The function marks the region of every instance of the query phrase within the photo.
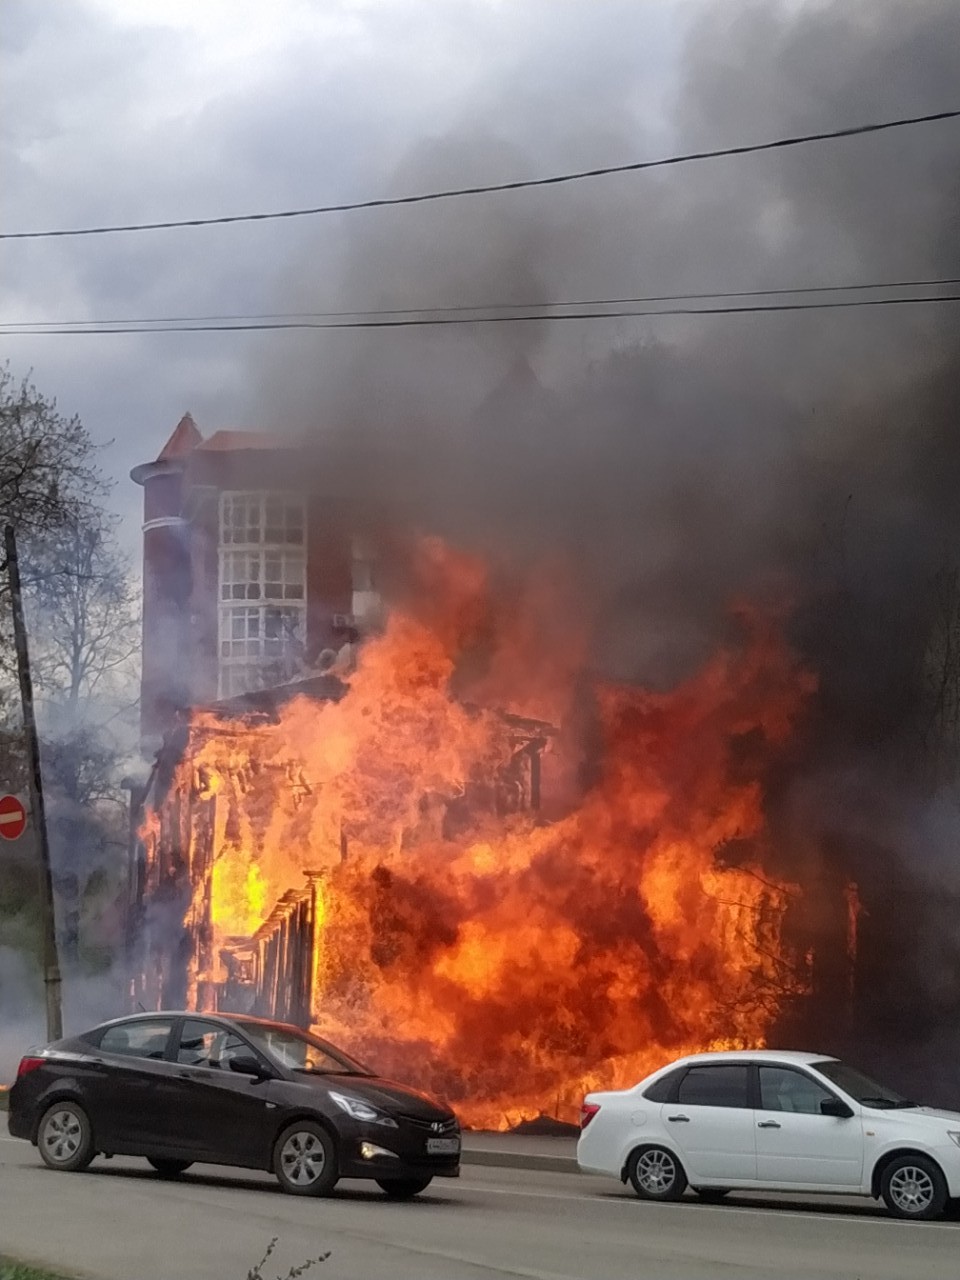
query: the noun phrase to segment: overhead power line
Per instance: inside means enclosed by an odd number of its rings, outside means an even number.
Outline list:
[[[423,203],[448,199],[558,185],[599,177],[678,165],[695,161],[735,156],[787,148],[818,142],[864,135],[904,127],[960,118],[960,109],[956,109],[777,139],[765,142],[690,152],[656,159],[570,172],[545,177],[479,185],[414,194],[275,211],[187,219],[60,229],[8,232],[0,232],[0,240],[13,240],[70,237],[161,230],[285,219]]]
[[[280,331],[309,330],[419,328],[530,322],[555,322],[576,320],[735,315],[911,305],[926,305],[960,302],[960,293],[931,296],[911,296],[887,298],[849,299],[818,302],[786,302],[729,307],[719,306],[590,311],[584,310],[552,313],[528,313],[501,315],[346,319],[261,321],[237,323],[193,323],[173,325],[148,324],[137,327],[106,326],[83,328],[6,329],[0,336],[74,336],[124,334]]]
[[[310,312],[244,313],[142,317],[115,317],[79,320],[0,321],[0,334],[7,330],[87,327],[230,323],[236,322],[394,317],[422,315],[437,316],[480,312],[549,311],[561,309],[723,299],[773,298],[803,294],[828,294],[910,288],[960,285],[960,277],[906,279],[832,285],[810,285],[764,289],[679,293],[547,301],[501,302],[449,305],[420,304],[397,308],[362,308]]]

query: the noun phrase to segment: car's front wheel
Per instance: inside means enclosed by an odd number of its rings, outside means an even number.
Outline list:
[[[948,1189],[942,1172],[937,1164],[922,1155],[905,1155],[896,1158],[887,1165],[881,1179],[881,1194],[888,1211],[898,1218],[914,1220],[927,1220],[938,1217],[944,1212],[948,1198]]]
[[[397,1200],[404,1200],[413,1198],[423,1192],[432,1182],[432,1176],[422,1178],[392,1179],[377,1179],[377,1184],[389,1198]]]
[[[192,1161],[161,1158],[148,1158],[148,1163],[154,1168],[161,1178],[168,1179],[176,1179],[192,1166]]]
[[[280,1134],[274,1146],[273,1169],[282,1189],[288,1193],[297,1195],[324,1196],[332,1191],[339,1178],[336,1150],[332,1138],[322,1126],[312,1121],[296,1121]]]
[[[78,1171],[86,1168],[96,1156],[90,1122],[85,1110],[77,1103],[66,1101],[55,1104],[46,1111],[40,1121],[37,1134],[37,1145],[42,1159],[50,1168],[62,1171]]]
[[[628,1177],[637,1195],[643,1199],[658,1201],[672,1201],[680,1198],[687,1186],[687,1179],[679,1159],[671,1152],[663,1147],[651,1146],[633,1152],[627,1164]]]

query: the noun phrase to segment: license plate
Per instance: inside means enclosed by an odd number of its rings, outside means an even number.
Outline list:
[[[447,1155],[460,1153],[460,1139],[457,1137],[449,1137],[445,1138],[427,1138],[427,1153],[435,1155]]]

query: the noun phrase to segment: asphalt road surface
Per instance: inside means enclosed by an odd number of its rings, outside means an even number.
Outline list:
[[[274,1236],[280,1239],[264,1277],[284,1276],[290,1267],[329,1249],[332,1258],[306,1273],[310,1280],[486,1280],[504,1276],[565,1280],[852,1280],[955,1280],[960,1272],[960,1223],[910,1224],[886,1219],[871,1202],[839,1201],[815,1207],[799,1200],[775,1202],[745,1197],[712,1207],[691,1200],[671,1205],[644,1205],[614,1182],[571,1174],[469,1166],[458,1181],[437,1181],[419,1201],[393,1205],[361,1183],[345,1183],[329,1201],[284,1196],[266,1176],[199,1168],[173,1184],[159,1181],[141,1160],[98,1160],[82,1175],[48,1172],[29,1143],[0,1136],[0,1251],[101,1280],[242,1280]]]

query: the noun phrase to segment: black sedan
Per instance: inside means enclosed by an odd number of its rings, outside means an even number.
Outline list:
[[[341,1177],[372,1179],[392,1198],[409,1198],[423,1191],[435,1176],[455,1177],[459,1175],[460,1129],[454,1112],[412,1089],[377,1076],[332,1045],[293,1026],[248,1017],[166,1012],[118,1019],[23,1057],[9,1097],[9,1132],[33,1143],[49,1167],[67,1171],[85,1169],[98,1154],[144,1156],[162,1177],[178,1177],[195,1161],[271,1171],[291,1195],[328,1195]]]

